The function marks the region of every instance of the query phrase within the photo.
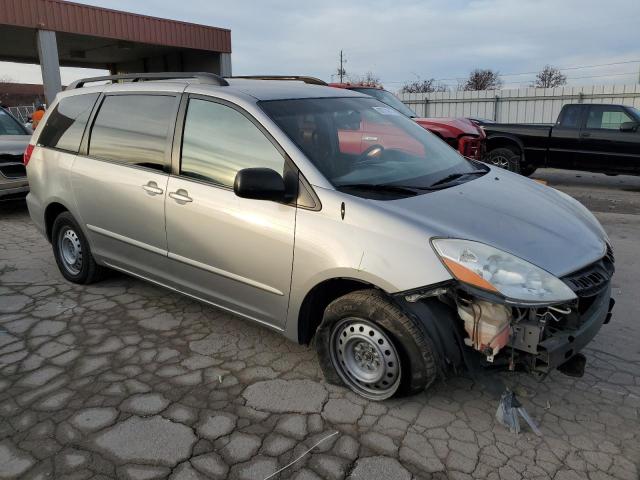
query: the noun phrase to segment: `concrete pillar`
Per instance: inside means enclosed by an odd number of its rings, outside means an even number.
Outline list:
[[[224,77],[230,77],[232,76],[231,53],[220,53],[220,75]]]
[[[58,52],[55,31],[37,30],[37,37],[38,54],[43,80],[45,97],[47,105],[51,105],[55,98],[56,94],[62,90]]]

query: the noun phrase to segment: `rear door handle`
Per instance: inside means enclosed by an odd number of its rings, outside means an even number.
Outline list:
[[[579,135],[582,137],[590,137],[591,135],[591,133],[587,132],[583,132]]]
[[[142,186],[142,187],[145,191],[151,195],[158,195],[163,193],[162,189],[158,187],[157,183],[154,181],[149,181],[148,183]]]
[[[171,192],[170,191],[169,196],[177,202],[182,204],[186,203],[190,203],[194,200],[189,196],[187,191],[183,189],[180,189],[175,192]]]

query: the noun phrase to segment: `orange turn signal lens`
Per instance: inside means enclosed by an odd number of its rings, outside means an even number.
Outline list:
[[[499,292],[493,285],[471,270],[448,258],[441,258],[454,277],[460,281],[485,290],[493,292]]]

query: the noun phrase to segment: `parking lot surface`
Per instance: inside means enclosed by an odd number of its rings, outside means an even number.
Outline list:
[[[324,382],[312,347],[298,346],[268,330],[182,296],[117,273],[101,283],[85,287],[66,283],[58,272],[48,243],[35,231],[23,202],[0,203],[0,478],[40,479],[159,478],[265,479],[324,439],[317,447],[274,478],[385,479],[435,478],[530,479],[639,479],[640,460],[640,178],[542,170],[534,176],[578,198],[592,210],[609,233],[616,254],[617,272],[612,285],[617,302],[613,318],[585,350],[588,361],[585,376],[576,380],[556,372],[540,382],[521,374],[501,374],[513,386],[544,435],[537,437],[528,429],[516,436],[494,421],[497,399],[465,377],[450,379],[415,397],[372,403]]]

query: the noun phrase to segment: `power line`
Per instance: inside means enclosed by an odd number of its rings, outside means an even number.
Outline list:
[[[640,60],[633,60],[629,61],[617,62],[603,64],[591,65],[576,66],[568,67],[557,67],[557,69],[561,71],[570,70],[574,70],[599,67],[619,65],[635,63],[640,63]],[[540,71],[532,71],[530,72],[525,72],[505,74],[501,74],[498,76],[516,76],[530,74],[536,74]]]
[[[561,71],[583,69],[629,64],[640,63],[640,60],[628,60],[630,61],[615,62],[591,65],[572,66],[557,68]],[[504,77],[526,75],[538,74],[540,71],[531,71],[529,72],[524,72],[501,74],[497,75],[500,77]],[[455,77],[441,78],[434,79],[438,82],[445,81],[451,81],[466,80],[467,74]],[[394,84],[403,84],[408,82],[408,80],[404,80],[402,81],[386,81],[383,83]],[[594,75],[595,76],[575,77],[569,77],[572,78],[596,78],[600,76]],[[609,75],[602,75],[599,77],[606,76],[614,76],[614,74]],[[524,82],[511,82],[514,83],[526,83]],[[444,84],[448,86],[452,84]]]
[[[576,79],[597,78],[612,77],[616,76],[637,75],[638,72],[626,72],[624,73],[615,73],[598,75],[580,76],[571,76],[565,78],[568,80]],[[530,79],[525,81],[515,81],[507,82],[513,84],[517,84],[530,83]]]

